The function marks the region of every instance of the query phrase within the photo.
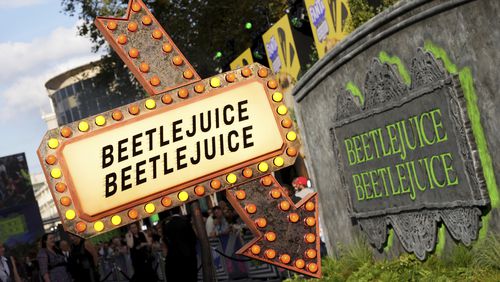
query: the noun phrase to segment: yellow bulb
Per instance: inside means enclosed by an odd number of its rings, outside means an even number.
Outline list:
[[[295,132],[293,131],[289,131],[291,132],[288,132],[286,136],[287,140],[292,141],[296,140],[297,136]]]
[[[122,220],[120,216],[116,215],[114,216],[112,216],[111,221],[113,225],[117,225],[121,224]]]
[[[187,192],[183,191],[182,191],[178,194],[178,198],[180,201],[184,201],[183,202],[188,200],[189,196],[189,194]]]
[[[49,139],[48,143],[48,147],[52,149],[56,149],[58,147],[59,143],[57,139],[53,138]]]
[[[78,128],[81,132],[85,132],[89,130],[89,124],[85,121],[81,121],[78,126]]]
[[[102,221],[98,221],[94,223],[94,230],[98,232],[102,231],[104,228],[104,223]]]
[[[155,100],[151,99],[147,99],[149,100],[146,100],[145,105],[146,108],[152,110],[150,109],[154,109],[156,107],[156,103]]]
[[[106,118],[104,116],[100,115],[96,117],[95,120],[96,125],[101,126],[105,124],[106,122]]]
[[[153,203],[149,203],[145,205],[145,211],[150,214],[154,212],[155,211],[155,207]]]
[[[210,85],[214,88],[220,87],[221,85],[221,80],[217,77],[215,77],[210,80]]]
[[[73,220],[76,216],[76,214],[74,210],[70,209],[71,210],[67,210],[65,214],[66,219],[71,220]]]
[[[281,157],[276,157],[273,161],[274,164],[278,167],[280,167],[284,165],[284,159]]]
[[[269,167],[267,163],[266,162],[263,162],[259,163],[258,167],[259,171],[264,172],[266,172],[267,171]]]
[[[283,115],[285,115],[288,111],[287,107],[283,105],[280,105],[277,110],[278,114]]]
[[[55,168],[53,169],[52,169],[50,173],[53,178],[57,179],[61,177],[62,176],[62,172],[59,168]]]
[[[227,182],[231,184],[234,184],[237,180],[237,176],[235,174],[231,173],[232,174],[228,174],[226,178]]]
[[[283,99],[283,94],[280,92],[275,92],[272,96],[273,101],[277,102],[281,102]]]

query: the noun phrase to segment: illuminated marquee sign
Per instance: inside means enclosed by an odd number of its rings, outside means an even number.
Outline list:
[[[226,194],[237,211],[257,237],[238,252],[244,255],[315,277],[321,277],[319,246],[319,229],[317,223],[318,201],[316,193],[308,195],[302,202],[294,204],[270,173],[293,164],[300,148],[300,142],[277,81],[271,77],[269,69],[256,64],[201,80],[141,0],[131,0],[125,18],[97,18],[96,25],[152,97],[51,130],[43,138],[38,153],[49,186],[66,230],[83,237],[90,237],[122,226],[162,211],[226,189]],[[296,247],[292,252],[282,243],[293,239]]]
[[[255,80],[249,84],[239,84],[217,95],[203,96],[199,102],[169,110],[165,108],[139,120],[98,133],[68,142],[61,152],[67,166],[73,168],[71,175],[75,193],[80,200],[82,212],[91,216],[104,212],[128,203],[133,199],[141,199],[165,190],[169,190],[187,182],[186,180],[203,178],[224,169],[238,165],[252,159],[279,152],[283,143],[278,125],[273,122],[274,116],[264,86]],[[96,187],[89,191],[85,187]],[[82,158],[83,151],[88,157]]]
[[[237,185],[294,162],[298,150],[294,143],[297,137],[286,107],[282,103],[282,94],[276,91],[276,82],[267,78],[268,69],[255,64],[245,69],[246,77],[239,72],[231,72],[202,81],[192,87],[169,92],[50,131],[46,135],[38,152],[54,188],[60,212],[64,215],[66,227],[84,236],[119,226],[133,219],[210,194],[233,185]],[[82,228],[92,222],[93,228]]]

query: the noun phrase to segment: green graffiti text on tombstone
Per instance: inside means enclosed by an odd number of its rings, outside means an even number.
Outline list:
[[[398,71],[406,85],[410,85],[411,83],[411,77],[408,72],[405,66],[402,62],[398,56],[391,56],[386,53],[387,52],[381,51],[379,54],[379,59],[382,63],[386,63],[395,65],[397,67]]]

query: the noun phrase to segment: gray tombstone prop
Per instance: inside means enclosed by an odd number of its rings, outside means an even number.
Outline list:
[[[342,245],[351,244],[361,231],[377,249],[381,250],[386,245],[390,226],[398,239],[390,250],[386,249],[389,256],[405,251],[414,253],[422,260],[436,247],[438,226],[446,226],[444,248],[452,246],[454,240],[468,245],[477,238],[482,224],[493,234],[500,231],[500,213],[496,175],[500,162],[500,114],[498,110],[500,81],[497,69],[500,64],[500,20],[500,0],[402,0],[369,21],[346,37],[308,71],[296,85],[292,94],[297,103],[295,109],[306,156],[306,161],[313,183],[321,198],[320,213],[328,249],[334,252]],[[438,108],[436,117],[439,134],[446,134],[447,138],[418,148],[407,150],[405,156],[391,154],[357,162],[352,151],[348,151],[345,142],[358,142],[356,149],[368,141],[368,152],[376,144],[392,145],[386,134],[382,141],[369,143],[367,136],[352,138],[379,128],[387,133],[387,125],[398,133],[398,122],[405,121],[409,129],[410,118],[416,116],[424,119],[423,133],[433,139],[432,128],[429,124],[429,114]],[[433,158],[437,168],[440,155],[442,167],[433,175],[440,183],[448,176],[447,185],[419,190],[416,182],[407,193],[398,193],[399,175],[394,176],[395,183],[386,190],[381,184],[373,192],[369,171],[376,178],[375,170],[391,166],[392,173],[398,173],[396,166],[407,163],[421,179],[426,179],[425,158]],[[383,63],[382,52],[406,67],[405,77],[396,62]],[[364,104],[350,86],[358,86],[357,91],[364,93]],[[456,74],[468,73],[468,82],[460,81]],[[366,154],[362,147],[358,153],[359,161]],[[481,224],[481,216],[488,213],[488,220]],[[369,185],[364,188],[362,176]],[[467,118],[470,113],[473,123]],[[476,141],[481,150],[479,155]],[[404,185],[409,186],[407,177]]]
[[[437,221],[443,221],[453,237],[467,245],[477,238],[481,212],[477,207],[488,205],[489,199],[484,180],[461,89],[457,79],[446,72],[431,54],[419,49],[410,69],[413,84],[408,87],[402,82],[391,65],[382,63],[374,58],[365,80],[365,106],[359,106],[348,91],[341,92],[337,98],[336,120],[331,130],[332,141],[342,182],[349,199],[349,212],[358,222],[372,244],[380,249],[387,239],[387,224],[392,225],[404,248],[422,259],[435,248]],[[361,152],[350,149],[351,156],[347,156],[346,139],[351,140],[354,135],[357,144]],[[366,159],[358,164],[350,164],[349,158]],[[426,140],[433,144],[425,145]],[[435,123],[439,124],[436,131]]]

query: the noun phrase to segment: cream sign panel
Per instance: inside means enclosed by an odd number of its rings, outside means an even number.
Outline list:
[[[244,68],[224,73],[178,88],[71,123],[47,132],[41,142],[38,153],[51,193],[66,230],[83,237],[89,237],[130,223],[157,213],[224,190],[238,187],[294,163],[300,149],[300,141],[277,81],[270,74],[268,69],[256,64]]]
[[[70,172],[73,188],[83,213],[93,216],[171,188],[279,150],[284,146],[280,130],[274,120],[273,110],[269,103],[264,86],[256,80],[244,86],[228,89],[224,92],[181,107],[144,116],[139,120],[127,123],[123,123],[116,127],[87,137],[70,141],[62,149],[62,155]]]

